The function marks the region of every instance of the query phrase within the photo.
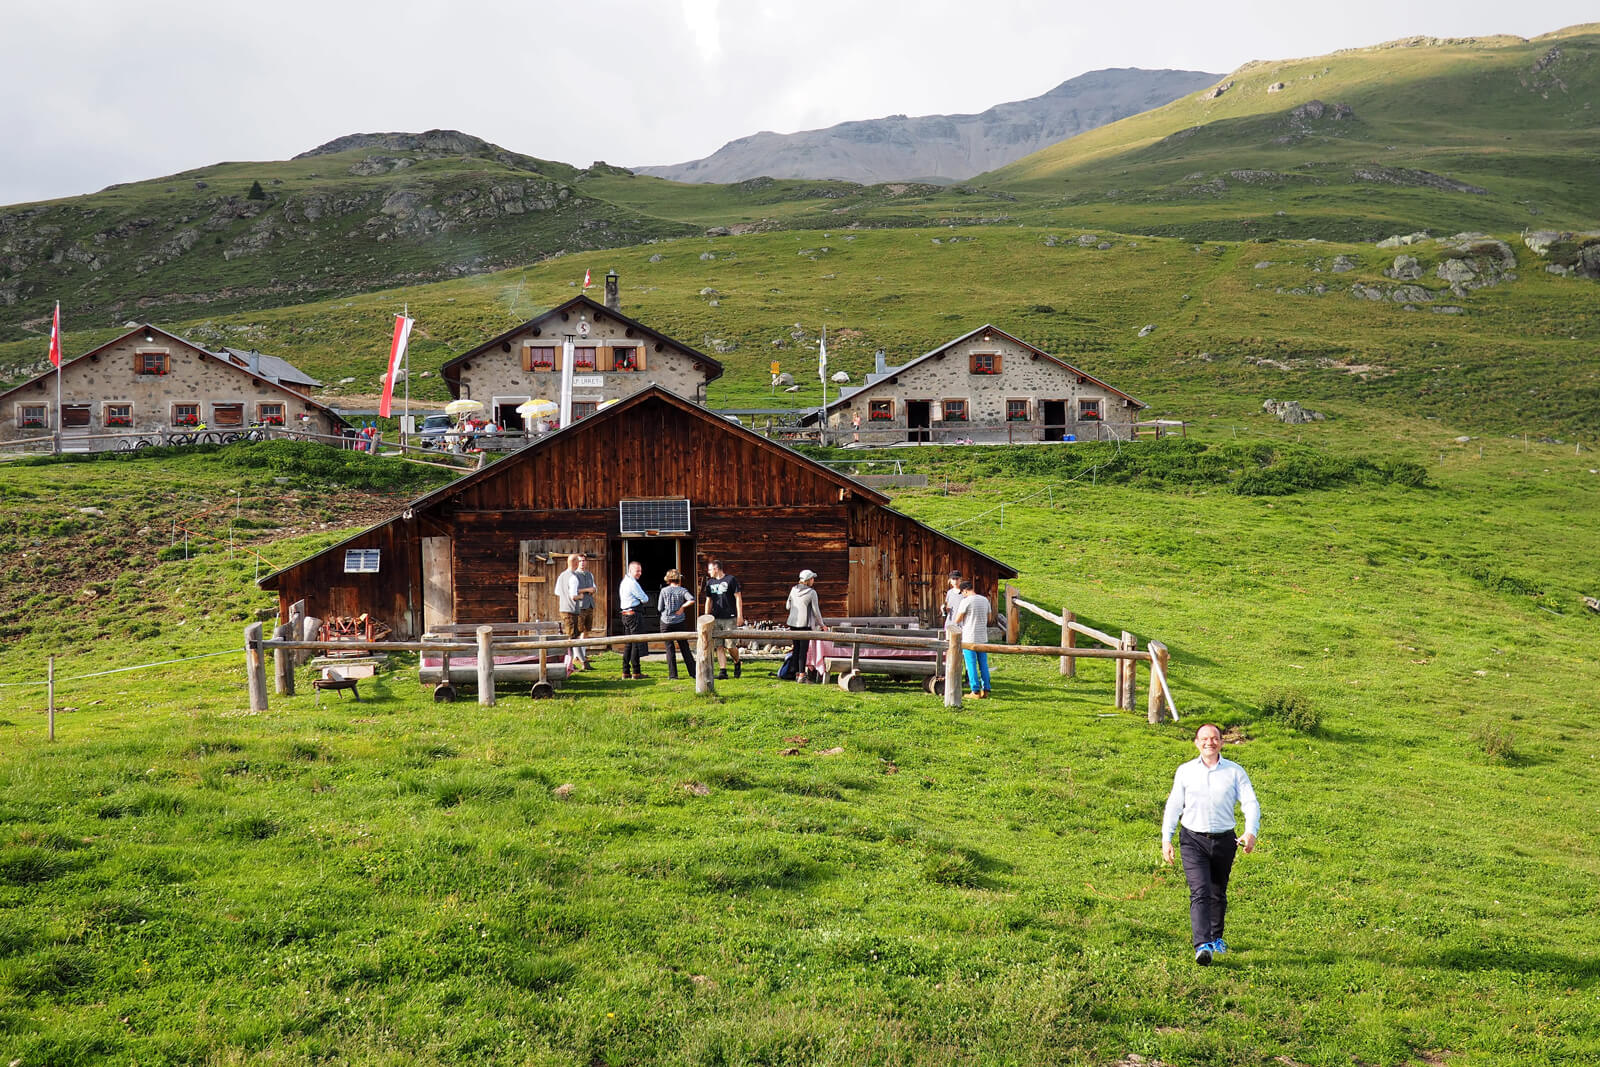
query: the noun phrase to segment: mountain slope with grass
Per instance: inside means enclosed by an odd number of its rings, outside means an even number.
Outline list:
[[[1355,240],[1419,231],[1600,228],[1600,177],[1594,148],[1600,137],[1600,24],[1587,24],[1528,40],[1512,37],[1448,40],[1415,38],[1312,58],[1252,63],[1223,78],[1213,88],[1072,139],[972,181],[974,185],[1047,200],[1063,216],[1126,230],[1231,239],[1277,235]]]

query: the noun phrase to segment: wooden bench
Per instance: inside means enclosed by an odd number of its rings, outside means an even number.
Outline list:
[[[825,681],[837,672],[839,686],[849,692],[859,692],[865,688],[864,674],[872,674],[895,678],[921,678],[925,689],[931,693],[942,693],[944,666],[943,653],[938,651],[896,650],[881,649],[875,656],[871,645],[853,644],[850,655],[830,655],[823,658]],[[823,619],[825,625],[842,633],[882,634],[887,636],[944,639],[944,630],[922,628],[919,617],[844,617]]]
[[[424,685],[434,684],[436,701],[449,702],[455,699],[457,685],[463,683],[475,686],[477,681],[476,651],[449,653],[424,653],[419,656],[419,679]],[[550,619],[521,622],[435,624],[422,639],[447,639],[454,642],[475,640],[477,631],[482,626],[490,626],[492,637],[502,639],[538,639],[561,635],[561,624]],[[559,650],[551,650],[543,669],[538,661],[538,653],[523,653],[514,657],[497,656],[493,671],[497,686],[500,681],[535,683],[535,696],[547,696],[553,693],[552,680],[566,677]],[[497,662],[508,658],[517,658],[523,662]]]

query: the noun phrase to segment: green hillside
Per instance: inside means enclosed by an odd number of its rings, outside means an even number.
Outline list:
[[[1305,59],[1253,63],[1222,79],[1220,95],[1198,94],[1082,135],[974,180],[973,185],[1044,201],[1053,215],[1130,231],[1233,239],[1275,235],[1370,241],[1395,232],[1587,228],[1600,224],[1600,171],[1595,168],[1600,139],[1600,24],[1589,24],[1526,40],[1504,37],[1448,41],[1414,39]]]
[[[1266,398],[1294,398],[1358,425],[1380,414],[1430,415],[1479,432],[1585,434],[1600,432],[1600,370],[1592,359],[1600,334],[1594,281],[1548,273],[1543,260],[1510,235],[1505,247],[1518,261],[1496,284],[1455,294],[1437,274],[1465,252],[1429,241],[1397,250],[1311,241],[1220,243],[1014,227],[775,232],[673,241],[569,257],[520,270],[242,314],[162,322],[198,342],[258,349],[282,356],[331,384],[326,399],[373,393],[380,385],[393,314],[406,304],[418,321],[412,347],[413,397],[444,400],[438,365],[577,292],[584,268],[619,271],[624,311],[722,360],[727,374],[711,385],[710,402],[720,406],[815,406],[822,397],[815,375],[817,334],[827,324],[831,367],[861,379],[879,347],[897,363],[989,321],[1062,356],[1151,404],[1152,414],[1197,420],[1246,417]],[[0,363],[13,378],[46,369],[38,340],[0,344]],[[796,376],[801,392],[773,392],[767,371],[773,359]],[[1405,284],[1387,276],[1398,254],[1415,257],[1420,278]],[[68,319],[67,351],[83,351],[110,333],[77,330]],[[1412,285],[1431,302],[1403,303]]]

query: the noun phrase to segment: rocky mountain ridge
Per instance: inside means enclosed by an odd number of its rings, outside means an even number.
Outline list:
[[[1069,80],[1036,98],[999,104],[981,113],[964,115],[893,116],[837,124],[823,129],[784,134],[765,131],[729,142],[707,158],[671,165],[634,167],[636,173],[695,183],[730,183],[757,177],[835,179],[872,183],[895,181],[962,181],[1089,130],[1159,106],[1215,83],[1220,75],[1190,71],[1123,68],[1094,71]]]

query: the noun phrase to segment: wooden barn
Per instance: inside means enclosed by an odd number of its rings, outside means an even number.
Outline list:
[[[654,593],[671,567],[685,572],[685,585],[698,593],[708,559],[716,558],[743,583],[746,619],[783,623],[785,598],[802,568],[815,570],[824,614],[918,616],[932,625],[942,609],[948,571],[967,573],[991,598],[1000,580],[1017,575],[1008,565],[891,509],[887,496],[658,387],[650,387],[412,503],[387,521],[259,581],[279,594],[280,616],[287,621],[289,604],[304,598],[313,617],[371,615],[409,638],[439,624],[526,621],[558,617],[552,586],[572,550],[586,553],[599,585],[595,628],[617,633],[616,586],[630,561],[641,561],[646,589]]]

